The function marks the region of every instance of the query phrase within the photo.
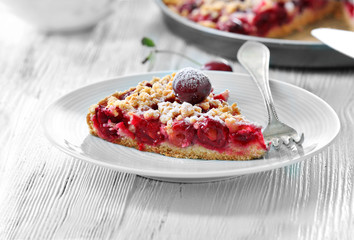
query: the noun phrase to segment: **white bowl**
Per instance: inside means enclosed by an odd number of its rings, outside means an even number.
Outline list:
[[[108,15],[111,9],[112,0],[1,0],[11,11],[23,20],[41,30],[50,32],[65,31],[73,31],[88,28],[94,26],[99,20]]]

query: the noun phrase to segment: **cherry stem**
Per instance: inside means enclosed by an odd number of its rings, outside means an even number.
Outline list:
[[[161,50],[155,49],[154,52],[157,53],[162,53],[175,54],[180,56],[194,63],[195,64],[200,66],[200,67],[204,64],[202,64],[187,56],[178,52],[167,50]]]

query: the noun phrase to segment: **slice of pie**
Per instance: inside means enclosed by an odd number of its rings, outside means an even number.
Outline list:
[[[160,78],[154,78],[150,81],[140,82],[137,86],[122,92],[117,92],[90,107],[87,117],[87,121],[91,134],[111,142],[144,151],[153,152],[173,157],[200,159],[241,160],[248,160],[262,157],[267,150],[261,130],[261,126],[251,123],[241,115],[236,103],[229,105],[227,102],[229,91],[218,94],[213,93],[208,77],[201,71],[191,68],[185,68],[177,73]]]
[[[329,15],[336,15],[341,7],[345,8],[344,14],[348,17],[353,14],[353,0],[345,0],[341,1],[331,0],[162,0],[170,9],[178,14],[204,26],[224,31],[248,35],[267,37],[284,37],[297,30],[302,30],[306,25],[320,20]]]

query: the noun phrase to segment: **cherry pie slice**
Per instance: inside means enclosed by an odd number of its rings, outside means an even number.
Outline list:
[[[229,105],[227,101],[229,90],[219,94],[213,93],[208,77],[201,71],[191,68],[185,68],[176,74],[168,75],[162,78],[154,78],[150,81],[140,82],[137,86],[122,92],[117,92],[90,107],[87,119],[90,133],[110,142],[138,149],[144,151],[153,152],[173,157],[200,159],[241,160],[248,160],[262,157],[267,152],[260,126],[249,122],[241,115],[236,103]]]

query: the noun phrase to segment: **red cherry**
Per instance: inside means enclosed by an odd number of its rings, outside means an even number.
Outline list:
[[[191,145],[193,141],[195,135],[195,131],[196,131],[192,125],[187,123],[184,121],[174,121],[172,127],[172,132],[169,136],[169,138],[170,142],[179,147],[187,147]]]
[[[212,61],[204,64],[201,68],[202,70],[206,70],[223,71],[228,71],[232,72],[233,70],[231,66],[228,63],[220,61]]]
[[[272,28],[276,26],[280,26],[288,22],[289,22],[290,18],[285,7],[284,3],[280,2],[281,3],[277,3],[276,7],[269,9],[263,11],[257,14],[253,20],[253,25],[256,26],[257,30],[257,35],[262,36],[266,35]]]
[[[136,139],[141,143],[145,143],[151,145],[156,145],[160,143],[164,140],[164,136],[160,130],[161,124],[159,120],[151,120],[149,121],[142,117],[134,114],[131,120],[131,124],[135,127],[136,133],[135,131]]]
[[[229,91],[225,91],[219,94],[215,94],[214,93],[213,98],[216,99],[223,101],[227,101],[229,97]]]
[[[217,27],[219,30],[236,33],[241,34],[247,34],[247,32],[243,22],[239,19],[237,18],[233,18],[235,19],[229,19],[228,21],[224,22],[218,22]]]
[[[203,146],[210,149],[222,149],[226,144],[228,140],[229,131],[228,128],[219,122],[215,120],[208,118],[199,126],[199,127],[197,131],[198,142]]]
[[[109,119],[110,120],[114,123],[118,123],[118,122],[122,121],[122,115],[120,110],[118,109],[116,109],[119,113],[117,117],[115,117],[113,113],[108,109],[101,105],[100,104],[96,110],[96,114],[98,122],[101,124],[107,123]]]
[[[196,8],[199,6],[196,3],[192,2],[188,2],[186,3],[185,3],[178,8],[180,9],[178,9],[180,13],[184,13],[185,12],[189,14]]]
[[[110,141],[113,141],[118,135],[117,130],[112,127],[109,123],[109,122],[114,123],[118,123],[122,121],[122,115],[119,109],[115,109],[120,113],[116,118],[114,115],[110,110],[101,105],[99,105],[96,109],[96,113],[94,119],[93,117],[94,126],[97,130],[99,136]]]
[[[133,89],[128,91],[120,96],[119,95],[119,100],[124,100],[134,92],[135,88]]]
[[[184,102],[188,102],[192,104],[198,103],[202,101],[210,94],[211,90],[211,84],[208,77],[202,71],[192,68],[185,68],[176,73],[173,82],[173,88],[174,92],[178,99]]]
[[[240,125],[237,130],[238,131],[230,133],[230,138],[232,142],[237,143],[244,145],[248,144],[249,142],[256,141],[261,141],[261,139],[263,139],[260,127],[256,127],[251,125]]]
[[[103,124],[108,122],[108,117],[104,107],[100,105],[99,105],[97,109],[96,107],[96,117],[99,124]]]

